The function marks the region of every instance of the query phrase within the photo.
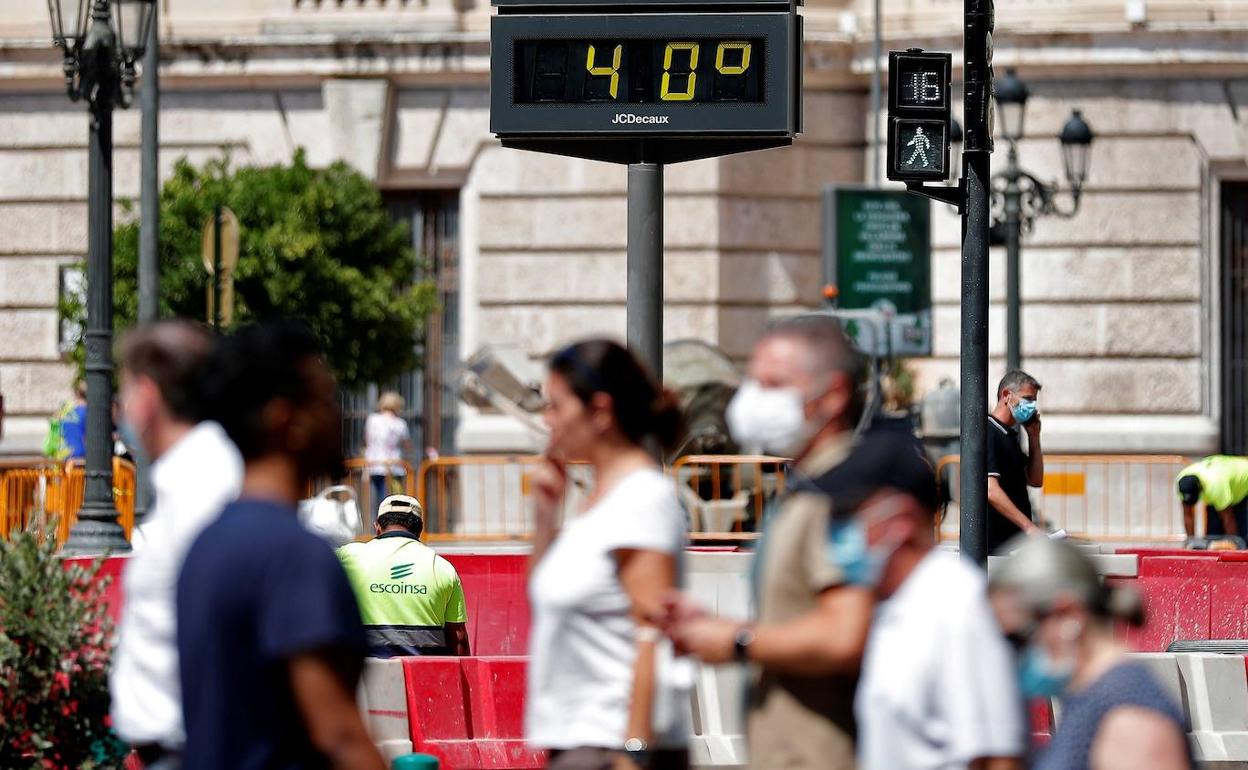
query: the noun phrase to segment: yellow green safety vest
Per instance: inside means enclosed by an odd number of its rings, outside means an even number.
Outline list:
[[[350,543],[339,548],[337,553],[354,591],[366,630],[371,655],[375,657],[391,657],[399,655],[445,654],[448,650],[444,624],[466,622],[466,607],[461,583],[454,566],[408,532],[388,532],[366,543]]]

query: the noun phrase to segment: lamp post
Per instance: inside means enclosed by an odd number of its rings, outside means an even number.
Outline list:
[[[135,64],[148,41],[154,0],[48,0],[54,44],[63,51],[66,90],[71,100],[87,102],[89,113],[88,246],[87,267],[88,288],[86,345],[87,418],[84,504],[64,548],[67,553],[96,553],[128,550],[113,496],[111,421],[113,363],[112,358],[112,113],[115,106],[128,107],[135,80]]]
[[[1093,133],[1078,109],[1074,110],[1059,135],[1063,157],[1065,176],[1071,202],[1070,208],[1059,207],[1056,197],[1062,192],[1055,183],[1046,183],[1019,166],[1018,143],[1024,136],[1025,108],[1030,92],[1011,68],[996,84],[995,98],[1003,136],[1008,146],[1006,170],[993,176],[992,202],[994,242],[1006,244],[1007,250],[1006,282],[1007,300],[1007,369],[1021,368],[1021,322],[1020,267],[1021,238],[1024,231],[1031,232],[1036,218],[1043,216],[1073,217],[1079,211],[1082,189],[1087,177]]]

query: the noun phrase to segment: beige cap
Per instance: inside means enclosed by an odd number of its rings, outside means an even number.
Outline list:
[[[412,513],[423,520],[423,508],[420,502],[414,497],[406,495],[392,495],[383,499],[379,507],[378,516],[388,513]]]

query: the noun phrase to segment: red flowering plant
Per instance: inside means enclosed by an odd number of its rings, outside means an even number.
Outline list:
[[[9,541],[0,540],[0,768],[7,770],[106,770],[122,767],[126,749],[111,730],[109,720],[108,669],[112,627],[102,595],[108,580],[96,577],[102,562],[97,560],[91,567],[64,565],[51,538],[42,543],[32,532],[14,533]]]

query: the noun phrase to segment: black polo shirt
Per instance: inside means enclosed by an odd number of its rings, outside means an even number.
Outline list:
[[[1001,487],[1012,502],[1029,519],[1033,518],[1031,505],[1028,493],[1027,472],[1029,458],[1020,445],[1017,427],[1007,427],[990,415],[987,428],[987,472],[989,476],[996,476]],[[987,552],[993,555],[1007,540],[1021,532],[1020,528],[989,503],[987,519]]]

